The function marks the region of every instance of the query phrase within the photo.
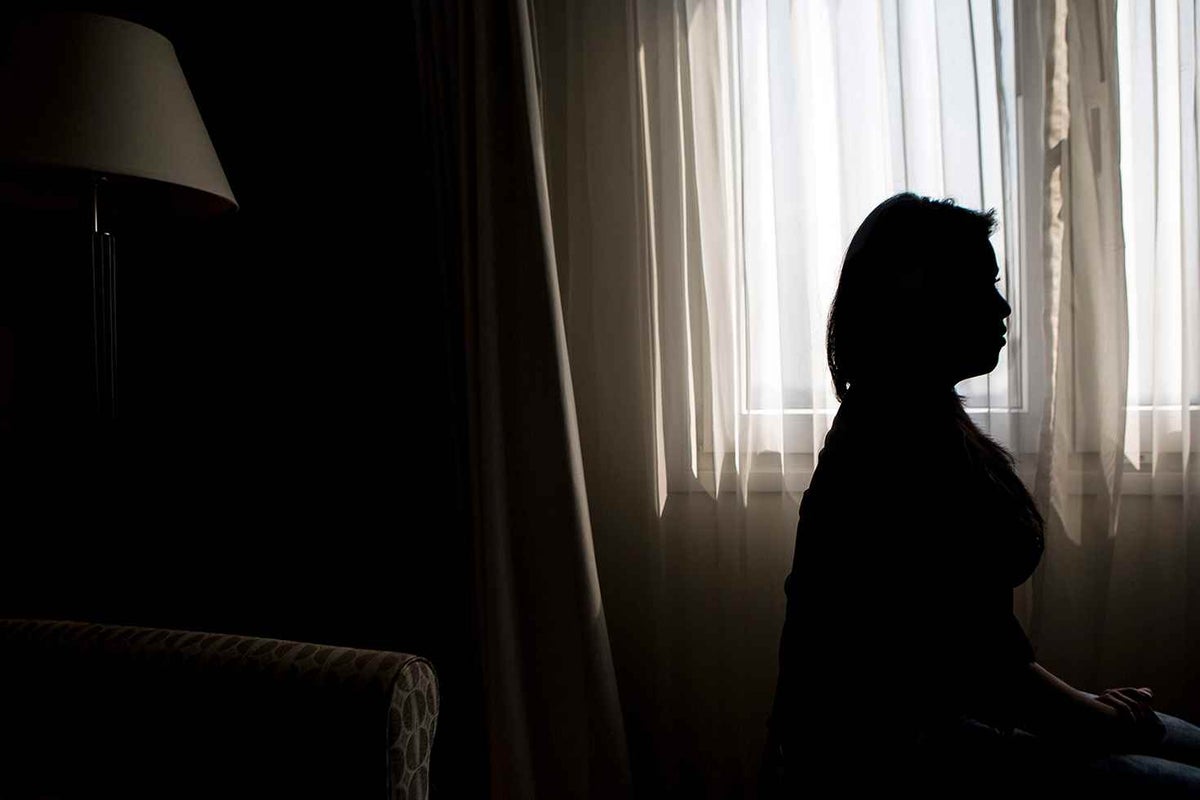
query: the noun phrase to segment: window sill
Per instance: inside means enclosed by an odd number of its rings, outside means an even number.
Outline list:
[[[765,453],[757,456],[748,481],[748,493],[801,493],[808,487],[814,470],[813,455],[808,453],[789,453],[785,463],[786,471],[781,473],[777,453]],[[1137,470],[1127,463],[1122,471],[1122,496],[1182,495],[1185,484],[1185,475],[1178,464],[1161,465],[1156,472],[1149,467],[1149,454],[1143,454],[1143,467]],[[1068,478],[1070,494],[1086,496],[1100,494],[1104,479],[1101,471],[1094,467],[1072,467]],[[713,454],[709,452],[700,454],[698,476],[686,475],[682,486],[671,486],[672,493],[706,492],[711,494],[715,485],[713,469],[703,467],[705,462],[711,465]],[[1032,487],[1036,477],[1037,453],[1025,453],[1018,458],[1017,471],[1027,487]],[[722,493],[735,493],[739,484],[739,477],[733,468],[732,457],[727,457],[721,477],[720,489]],[[1188,480],[1193,486],[1200,487],[1199,463],[1188,474]],[[1083,454],[1083,460],[1094,461],[1097,454]]]

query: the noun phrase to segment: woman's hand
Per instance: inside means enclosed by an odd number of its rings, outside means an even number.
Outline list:
[[[1166,729],[1150,705],[1154,693],[1148,688],[1121,687],[1106,690],[1095,697],[1096,707],[1109,722],[1109,730],[1119,746],[1128,749],[1142,749],[1160,743]]]
[[[1130,752],[1149,749],[1160,742],[1165,733],[1165,727],[1150,706],[1153,695],[1149,689],[1125,687],[1107,690],[1099,695],[1078,690],[1035,662],[1031,662],[1021,674],[1017,684],[1017,706],[1019,715],[1024,717],[1021,727],[1038,734],[1061,739],[1072,744],[1114,752]]]

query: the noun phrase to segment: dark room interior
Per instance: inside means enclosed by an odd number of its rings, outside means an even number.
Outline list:
[[[3,616],[53,618],[252,635],[421,654],[435,663],[443,699],[437,741],[453,759],[432,769],[435,795],[479,796],[481,726],[471,630],[460,318],[455,279],[429,257],[434,219],[417,97],[411,8],[337,6],[276,8],[253,4],[187,3],[53,5],[118,17],[149,27],[171,40],[240,209],[202,223],[112,219],[120,250],[120,423],[114,434],[89,429],[85,208],[6,212],[3,313],[16,343],[15,396],[5,440]],[[4,15],[34,10],[16,3]]]
[[[0,797],[140,797],[661,798],[1152,796],[1152,789],[1200,794],[1200,2],[1193,0],[416,0],[398,5],[180,2],[8,4],[0,21]]]

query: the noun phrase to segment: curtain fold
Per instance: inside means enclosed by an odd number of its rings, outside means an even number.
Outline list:
[[[635,5],[584,0],[539,0],[534,4],[538,38],[540,102],[545,126],[544,142],[557,268],[563,290],[563,315],[578,413],[579,435],[597,563],[634,775],[654,770],[658,685],[661,665],[660,627],[653,621],[668,598],[660,575],[662,564],[656,521],[665,498],[657,483],[662,454],[657,446],[654,338],[652,232],[649,225],[647,166],[640,143],[645,135],[638,96],[639,70],[635,40],[637,21]]]
[[[1104,676],[1134,673],[1158,681],[1167,693],[1166,701],[1195,718],[1200,715],[1200,463],[1196,456],[1200,435],[1200,212],[1196,206],[1200,175],[1197,165],[1197,57],[1200,53],[1195,0],[1143,3],[1120,1],[1116,8],[1121,141],[1137,145],[1121,149],[1122,200],[1130,343],[1122,504],[1115,532],[1111,586],[1101,648]]]
[[[1193,501],[1198,485],[1192,432],[1200,357],[1194,330],[1200,303],[1196,250],[1195,37],[1194,2],[1059,2],[1043,7],[1043,22],[1054,16],[1049,36],[1044,197],[1046,306],[1044,319],[1050,377],[1035,493],[1045,509],[1048,525],[1043,566],[1021,593],[1039,660],[1071,682],[1086,688],[1144,684],[1155,688],[1157,705],[1189,718],[1200,712],[1197,586],[1200,582],[1200,520]]]
[[[1044,6],[1046,78],[1045,94],[1044,247],[1045,306],[1043,324],[1047,357],[1047,392],[1035,492],[1047,521],[1045,563],[1034,581],[1029,625],[1043,662],[1066,672],[1067,680],[1093,686],[1097,677],[1097,632],[1103,628],[1108,575],[1096,560],[1112,557],[1104,545],[1115,525],[1120,501],[1126,389],[1127,331],[1120,207],[1120,182],[1116,165],[1118,124],[1116,92],[1114,2],[1084,3],[1057,0]]]
[[[476,570],[490,764],[491,797],[617,797],[630,793],[628,757],[596,565],[576,406],[556,262],[530,9],[525,0],[492,3],[478,0],[441,13],[446,24],[459,26],[458,98],[449,93],[441,102],[460,104],[446,116],[461,115],[460,192],[465,319],[471,345],[467,354]]]
[[[1118,149],[1119,120],[1117,92],[1115,1],[1074,3],[1056,0],[1050,55],[1052,65],[1046,133],[1048,177],[1044,192],[1051,199],[1046,226],[1050,239],[1044,267],[1047,299],[1044,322],[1050,367],[1038,482],[1054,521],[1075,544],[1082,543],[1081,520],[1072,513],[1070,497],[1079,495],[1065,478],[1073,471],[1093,472],[1103,490],[1090,504],[1103,507],[1106,533],[1115,529],[1119,507],[1127,389],[1128,331]]]
[[[713,497],[731,485],[745,504],[751,491],[784,491],[798,502],[837,407],[825,357],[825,325],[844,250],[857,225],[880,200],[900,190],[953,198],[972,208],[996,208],[1001,227],[993,241],[1016,312],[1011,341],[996,371],[959,385],[983,428],[1018,451],[1035,452],[1037,427],[1018,411],[1028,404],[1023,360],[1029,322],[1023,299],[1013,6],[1012,2],[806,3],[775,0],[657,2],[639,1],[638,58],[657,66],[639,87],[647,113],[646,159],[653,182],[652,219],[658,280],[656,343],[663,354],[662,401],[681,413],[666,416],[662,437],[670,491],[702,489]]]
[[[798,500],[836,408],[824,358],[824,321],[846,240],[876,201],[905,188],[999,211],[1002,227],[993,241],[1004,274],[1002,289],[1020,316],[998,370],[958,386],[979,426],[1015,451],[1051,525],[1042,564],[1013,602],[1042,662],[1081,689],[1153,685],[1160,709],[1195,718],[1199,710],[1200,553],[1195,497],[1196,321],[1195,4],[998,0],[838,3],[773,0],[630,0],[623,4],[536,0],[537,90],[556,269],[596,563],[635,790],[717,797],[752,794],[771,699]],[[1119,59],[1121,13],[1153,28],[1160,40]],[[506,275],[491,288],[526,314],[541,307]],[[1123,194],[1118,163],[1129,155],[1141,177]],[[517,252],[504,231],[496,253]],[[544,367],[528,361],[524,381]],[[620,735],[607,721],[593,732]],[[1145,162],[1145,141],[1159,154]]]

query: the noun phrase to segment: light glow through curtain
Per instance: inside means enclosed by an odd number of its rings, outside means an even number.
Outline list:
[[[641,3],[641,46],[662,49],[673,33],[675,63],[641,79],[644,106],[659,134],[644,137],[647,164],[663,164],[676,149],[684,152],[679,170],[653,169],[657,272],[681,271],[660,277],[659,293],[676,288],[677,296],[663,296],[664,320],[681,320],[677,339],[664,332],[664,382],[678,387],[665,393],[686,402],[688,413],[667,424],[666,447],[684,453],[673,461],[671,491],[703,488],[713,496],[734,481],[744,503],[751,489],[781,489],[796,497],[804,488],[837,406],[825,356],[825,327],[845,248],[861,220],[879,202],[900,190],[953,199],[971,209],[995,208],[1000,224],[992,242],[1003,274],[1001,288],[1014,308],[1010,341],[995,372],[958,385],[983,428],[1014,449],[1034,450],[1036,441],[1021,437],[1020,410],[1029,406],[1021,355],[1027,337],[1018,227],[1017,126],[1012,4],[1007,0],[869,0],[843,3],[799,0],[689,0],[677,3]]]
[[[1131,335],[1127,424],[1125,442],[1126,457],[1136,469],[1144,452],[1149,456],[1146,466],[1155,477],[1165,472],[1177,475],[1190,461],[1195,442],[1195,419],[1200,400],[1200,211],[1197,201],[1200,173],[1197,161],[1197,21],[1195,0],[1172,0],[1168,2],[1119,2],[1117,30],[1122,142],[1139,145],[1122,147],[1121,163],[1126,275]]]
[[[717,797],[750,795],[772,698],[798,499],[836,407],[824,357],[824,322],[844,247],[859,220],[881,199],[904,188],[999,212],[1002,227],[994,240],[1014,316],[1006,359],[989,377],[959,386],[980,425],[1019,453],[1046,452],[1042,479],[1057,492],[1047,542],[1042,565],[1014,595],[1014,609],[1035,645],[1039,662],[1079,688],[1152,685],[1160,709],[1191,719],[1200,714],[1200,569],[1192,457],[1179,493],[1181,430],[1195,419],[1171,418],[1170,386],[1194,391],[1197,347],[1178,335],[1194,335],[1195,301],[1195,251],[1183,238],[1194,218],[1194,134],[1187,133],[1195,46],[1138,45],[1141,74],[1120,65],[1120,81],[1142,74],[1124,141],[1178,152],[1178,168],[1117,144],[1115,0],[1012,2],[633,0],[626,4],[549,0],[534,4],[552,224],[596,555],[635,782],[641,793]],[[1128,281],[1130,387],[1151,387],[1137,402],[1167,406],[1155,416],[1140,412],[1138,446],[1124,436],[1125,398],[1124,350],[1107,345],[1123,336]],[[1194,2],[1158,1],[1151,14],[1133,0],[1125,6],[1152,21],[1182,44],[1195,25]],[[1128,260],[1122,260],[1118,160],[1134,157],[1137,217]],[[1157,470],[1095,470],[1099,450],[1107,457],[1137,451],[1160,464]],[[880,482],[905,463],[884,452],[878,462]],[[1108,536],[1113,493],[1121,499],[1118,534]],[[1050,192],[1052,169],[1060,169],[1057,199]],[[1155,91],[1159,100],[1150,118],[1143,106]]]

